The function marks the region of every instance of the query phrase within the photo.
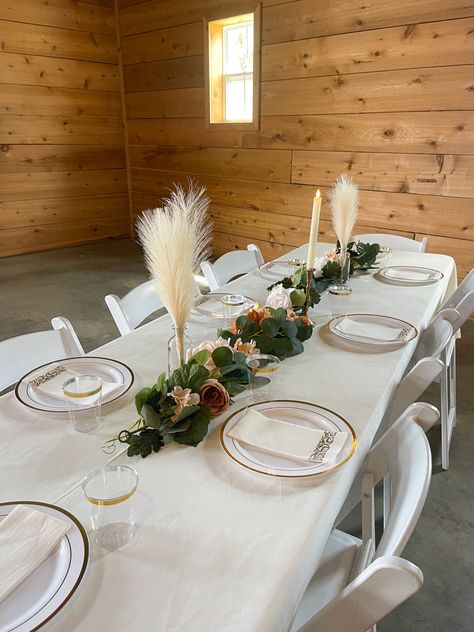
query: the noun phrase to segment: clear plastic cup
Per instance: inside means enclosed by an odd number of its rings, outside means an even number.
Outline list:
[[[94,471],[84,479],[82,486],[85,497],[89,504],[89,511],[96,542],[101,546],[109,550],[114,550],[123,546],[133,540],[135,528],[135,520],[133,506],[134,495],[138,485],[138,475],[134,469],[128,466],[122,465],[109,464],[98,470]]]
[[[101,418],[102,380],[100,377],[91,375],[81,375],[68,379],[63,385],[63,392],[65,400],[67,404],[70,421],[74,430],[78,432],[90,432],[95,430],[101,425]]]
[[[220,300],[223,308],[223,314],[224,318],[232,319],[241,314],[244,308],[246,301],[245,296],[236,294],[229,294],[222,296]]]
[[[341,316],[345,316],[350,312],[351,298],[352,292],[351,288],[345,285],[333,285],[328,288],[329,302],[329,306],[332,316],[332,317]]]
[[[267,354],[256,354],[248,357],[246,361],[248,372],[249,385],[251,391],[250,402],[258,402],[271,400],[274,396],[277,390],[280,364],[280,360],[275,356]]]

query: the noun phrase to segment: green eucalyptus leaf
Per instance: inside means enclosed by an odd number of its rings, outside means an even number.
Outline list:
[[[244,315],[240,315],[236,320],[236,325],[239,330],[245,330],[246,327],[249,322],[253,322],[248,317]]]
[[[143,388],[136,394],[135,399],[135,403],[138,414],[141,414],[142,406],[146,403],[152,392],[151,388],[146,387],[144,388]]]
[[[286,320],[281,326],[282,331],[289,339],[296,337],[298,330],[298,328],[295,322],[291,320]]]
[[[160,428],[162,422],[161,415],[152,408],[149,404],[145,403],[142,407],[140,414],[143,418],[146,425],[156,429]]]
[[[279,357],[279,358],[283,359],[288,356],[292,355],[293,351],[293,345],[291,341],[287,338],[279,338],[274,341],[274,346],[273,353]]]
[[[306,291],[302,289],[294,289],[290,294],[290,298],[293,306],[297,307],[301,307],[304,305],[306,298]]]
[[[212,353],[212,358],[215,364],[218,368],[227,366],[232,363],[233,359],[233,351],[227,347],[223,346],[221,347],[217,347]]]
[[[205,405],[200,407],[200,410],[192,417],[190,426],[186,431],[179,433],[174,436],[174,440],[178,443],[196,447],[205,437],[207,433],[210,421],[212,417],[210,406]]]
[[[268,317],[270,318],[265,318],[262,322],[262,331],[272,337],[276,336],[278,332],[280,327],[280,323],[273,317]]]
[[[209,356],[209,352],[207,349],[203,349],[194,355],[191,359],[193,361],[199,365],[204,365],[208,360]]]
[[[285,309],[283,308],[276,308],[278,309],[271,310],[273,318],[274,318],[280,323],[284,322],[287,318],[287,313]]]
[[[269,335],[265,333],[260,333],[255,338],[256,346],[260,349],[261,353],[270,353],[273,349],[275,340]]]
[[[190,406],[185,406],[180,412],[173,425],[176,425],[181,421],[194,414],[201,409],[199,405],[192,405]]]
[[[303,342],[307,340],[312,336],[313,332],[313,327],[305,324],[300,319],[296,321],[297,327],[297,332],[296,337],[299,341]]]
[[[296,355],[304,352],[304,348],[303,344],[300,340],[296,338],[291,341],[293,347],[292,351],[292,355]]]

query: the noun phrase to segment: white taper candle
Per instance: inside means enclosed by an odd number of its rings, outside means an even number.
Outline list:
[[[312,216],[308,248],[307,265],[306,264],[307,269],[314,269],[314,262],[316,255],[316,250],[318,235],[321,205],[321,197],[319,189],[318,189],[314,198],[313,199]]]

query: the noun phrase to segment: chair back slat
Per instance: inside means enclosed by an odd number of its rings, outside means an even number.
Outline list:
[[[118,328],[122,336],[129,333],[144,321],[149,316],[154,312],[162,308],[163,304],[155,289],[152,281],[146,281],[130,291],[122,298],[112,294],[105,297],[105,301]]]
[[[237,250],[226,253],[220,257],[213,263],[206,261],[201,264],[201,268],[211,291],[215,291],[230,281],[239,276],[257,269],[263,262],[263,258],[260,249],[254,244],[249,244],[246,250]]]
[[[373,234],[363,234],[352,237],[352,240],[367,243],[377,243],[382,247],[390,248],[394,250],[417,252],[425,252],[427,240],[426,237],[419,241],[405,237],[396,235],[377,233]]]

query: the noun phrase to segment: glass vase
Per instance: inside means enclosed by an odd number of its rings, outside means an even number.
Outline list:
[[[339,256],[339,261],[341,270],[340,271],[339,286],[345,288],[349,288],[350,272],[350,267],[351,263],[350,254],[347,249],[343,252],[342,250]]]
[[[173,326],[174,335],[168,340],[168,375],[171,375],[174,370],[186,363],[188,354],[192,348],[192,343],[190,339],[186,334],[187,326],[179,327]]]

